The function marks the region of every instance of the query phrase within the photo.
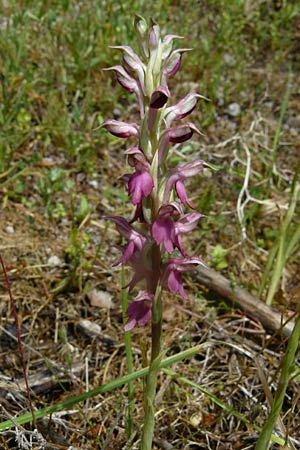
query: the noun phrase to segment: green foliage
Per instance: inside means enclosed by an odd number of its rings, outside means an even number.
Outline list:
[[[220,244],[217,244],[214,249],[211,255],[212,257],[212,261],[211,263],[212,267],[216,268],[217,269],[224,269],[228,267],[228,263],[227,263],[225,258],[227,253],[227,249],[226,251]]]

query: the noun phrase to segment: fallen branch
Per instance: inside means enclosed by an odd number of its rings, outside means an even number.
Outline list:
[[[289,337],[291,334],[294,326],[294,322],[269,306],[245,290],[237,286],[233,286],[231,282],[219,273],[212,269],[207,269],[200,267],[196,275],[198,282],[226,299],[230,300],[233,305],[236,305],[244,311],[246,315],[260,322],[268,331],[281,331],[285,337]]]

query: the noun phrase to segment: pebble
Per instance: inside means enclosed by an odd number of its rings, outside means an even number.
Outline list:
[[[90,301],[91,306],[93,306],[101,308],[110,309],[112,306],[112,295],[105,291],[94,289],[93,289],[87,293],[87,295]]]
[[[98,189],[99,184],[97,180],[90,180],[89,179],[88,184],[95,189]]]
[[[5,230],[6,230],[6,232],[10,234],[14,234],[15,232],[14,227],[10,225],[8,225]]]
[[[235,102],[229,104],[225,112],[231,117],[235,117],[239,116],[241,112],[241,108],[239,104]]]
[[[47,263],[50,266],[54,267],[59,266],[61,265],[61,261],[59,257],[55,255],[53,255],[49,257]]]

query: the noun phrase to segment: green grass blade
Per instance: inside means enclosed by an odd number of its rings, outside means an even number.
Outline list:
[[[269,446],[273,430],[282,409],[285,394],[291,375],[295,357],[298,348],[300,336],[300,314],[298,314],[293,331],[288,343],[286,352],[283,361],[281,373],[270,414],[262,430],[258,441],[254,450],[266,450]]]
[[[139,378],[147,375],[149,370],[149,366],[126,375],[104,385],[70,398],[61,402],[55,404],[35,411],[35,416],[36,420],[40,419],[48,415],[68,408],[76,404],[96,396],[115,389],[131,382]],[[203,344],[192,348],[171,356],[163,360],[160,364],[160,369],[165,368],[172,364],[187,358],[191,357],[199,352],[205,344]],[[32,421],[32,417],[31,413],[27,413],[10,420],[8,420],[0,423],[0,431],[15,427],[18,424],[24,424]]]

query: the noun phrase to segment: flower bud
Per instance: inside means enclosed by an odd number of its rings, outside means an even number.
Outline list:
[[[165,36],[162,42],[162,58],[165,60],[170,54],[172,50],[172,43],[173,39],[183,39],[183,37],[181,36],[176,35],[172,34],[170,34]]]
[[[144,18],[138,15],[135,15],[134,24],[138,37],[138,42],[139,48],[144,58],[147,59],[149,56],[149,51],[147,39],[147,33],[148,27],[147,23]]]
[[[152,25],[149,31],[149,46],[150,50],[156,50],[158,47],[160,40],[160,28],[158,24],[156,24],[152,19]]]

